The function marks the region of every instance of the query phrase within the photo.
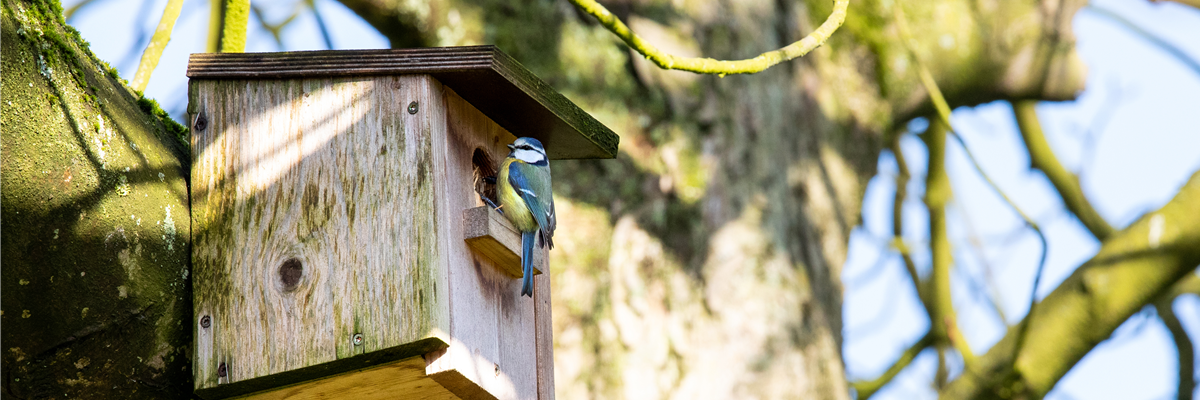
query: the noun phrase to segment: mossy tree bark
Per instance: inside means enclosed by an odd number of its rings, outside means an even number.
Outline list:
[[[912,118],[933,110],[895,30],[890,6],[904,6],[911,25],[922,27],[913,49],[927,62],[953,107],[1003,99],[1070,99],[1083,87],[1084,69],[1075,52],[1069,21],[1083,2],[981,2],[958,0],[894,3],[853,1],[844,25],[825,45],[802,58],[754,75],[717,77],[662,70],[638,56],[592,19],[563,1],[449,0],[340,0],[387,36],[394,46],[496,44],[623,136],[618,160],[557,162],[553,165],[560,226],[552,259],[558,395],[564,398],[848,398],[841,358],[841,270],[851,228],[858,223],[862,193],[891,134]],[[833,3],[826,0],[795,2],[764,0],[667,1],[604,2],[636,32],[669,54],[739,60],[791,43],[812,30],[829,15]]]
[[[177,398],[190,396],[191,300],[189,280],[189,222],[183,130],[153,103],[133,93],[108,65],[97,60],[77,32],[64,24],[58,1],[4,0],[2,22],[3,112],[0,116],[2,171],[2,207],[3,387],[5,397],[22,398]]]

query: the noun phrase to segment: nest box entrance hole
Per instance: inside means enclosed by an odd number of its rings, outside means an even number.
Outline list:
[[[496,182],[498,164],[481,148],[476,148],[473,153],[472,157],[473,169],[473,183],[475,191],[481,196],[497,203]]]

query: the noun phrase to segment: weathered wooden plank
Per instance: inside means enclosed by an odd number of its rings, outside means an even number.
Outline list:
[[[537,362],[536,369],[538,390],[537,395],[537,400],[554,400],[554,375],[553,336],[553,327],[551,315],[551,274],[542,274],[534,276],[534,292],[533,299],[535,303],[535,311],[534,322],[536,334],[536,354]],[[545,268],[548,264],[548,252],[538,254],[539,258],[535,266],[541,266]]]
[[[508,131],[523,136],[535,137],[542,141],[552,159],[596,158],[614,158],[620,137],[534,75],[519,63],[493,46],[481,46],[401,49],[316,51],[261,53],[200,53],[191,55],[187,75],[193,79],[300,78],[346,76],[363,76],[417,74],[428,74],[436,78]]]
[[[241,81],[193,80],[189,89],[193,131],[193,163],[192,182],[194,301],[198,319],[209,317],[209,327],[197,323],[196,389],[202,395],[209,389],[389,348],[437,336],[450,342],[445,256],[438,245],[441,221],[436,211],[438,194],[432,167],[434,137],[430,113],[407,113],[408,104],[441,102],[432,77],[417,76]],[[357,333],[363,340],[357,344],[352,340]]]
[[[395,399],[399,393],[409,398],[435,400],[441,399],[450,400],[460,398],[425,374],[425,362],[422,356],[416,356],[364,369],[352,371],[265,392],[254,393],[240,398],[247,400],[278,400],[327,399],[334,398],[372,400]]]
[[[533,347],[533,328],[530,322],[526,328],[513,328],[523,321],[532,322],[533,308],[529,301],[519,296],[520,281],[502,272],[489,259],[471,251],[465,241],[447,241],[446,255],[449,261],[451,294],[451,335],[454,339],[445,353],[429,364],[426,372],[432,375],[445,371],[454,370],[498,398],[510,399],[531,399],[536,397],[536,379],[526,378],[534,374],[517,372],[522,369],[531,371],[536,362]],[[514,136],[493,122],[450,89],[446,87],[443,91],[447,119],[445,175],[439,177],[446,185],[446,195],[441,197],[444,209],[461,211],[483,205],[475,191],[473,156],[476,150],[482,151],[495,164],[507,154],[506,145],[515,140]],[[530,351],[517,353],[502,348],[505,338],[521,336],[529,342]],[[460,213],[453,218],[445,218],[448,237],[465,237]],[[527,329],[527,334],[515,331]]]
[[[463,215],[464,239],[471,249],[492,261],[501,271],[514,278],[521,278],[523,274],[521,259],[521,235],[504,216],[489,206],[481,206],[464,210]],[[541,269],[535,264],[534,274],[542,274]]]

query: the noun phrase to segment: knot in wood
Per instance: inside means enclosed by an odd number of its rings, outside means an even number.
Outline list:
[[[300,260],[293,258],[289,258],[280,265],[278,272],[281,284],[282,283],[284,292],[291,292],[297,288],[303,274],[303,266]]]
[[[207,120],[205,115],[202,111],[198,116],[195,123],[195,129],[198,131],[204,131],[207,126]]]

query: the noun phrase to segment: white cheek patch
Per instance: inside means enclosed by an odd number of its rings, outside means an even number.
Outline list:
[[[514,151],[514,157],[526,163],[531,164],[536,164],[541,162],[545,159],[544,155],[536,151],[530,150],[518,149]]]

